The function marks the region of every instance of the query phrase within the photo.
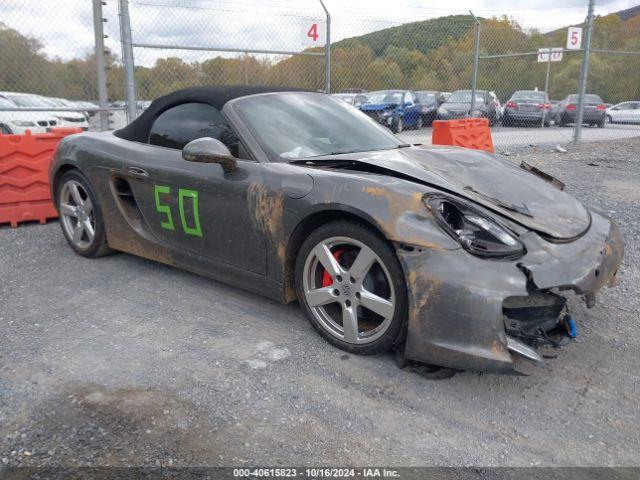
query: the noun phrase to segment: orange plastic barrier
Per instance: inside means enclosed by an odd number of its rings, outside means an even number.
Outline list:
[[[433,122],[432,139],[432,144],[437,145],[451,145],[474,149],[482,150],[494,153],[494,149],[488,119],[484,118],[467,118],[469,119],[449,120],[437,120]]]
[[[23,135],[0,135],[0,224],[10,223],[12,227],[17,227],[20,222],[37,220],[44,224],[48,218],[57,218],[57,213],[52,201],[48,177],[48,170],[55,150],[60,140],[65,136],[81,132],[80,128],[58,128],[49,133],[32,135],[30,131]]]

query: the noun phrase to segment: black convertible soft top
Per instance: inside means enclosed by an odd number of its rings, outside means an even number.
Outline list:
[[[145,143],[148,139],[151,128],[155,120],[161,113],[174,106],[186,103],[205,103],[219,110],[229,101],[239,97],[261,93],[291,91],[298,91],[300,89],[269,86],[203,86],[201,87],[194,87],[178,90],[167,95],[156,99],[151,104],[142,114],[127,126],[114,132],[117,137],[127,140]]]

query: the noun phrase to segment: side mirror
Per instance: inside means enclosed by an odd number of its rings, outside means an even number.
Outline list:
[[[230,151],[225,144],[218,140],[210,137],[203,137],[192,141],[185,145],[182,151],[182,156],[184,160],[192,162],[209,163],[213,163],[220,164],[225,173],[230,173],[236,170],[237,166],[237,161],[232,155]]]

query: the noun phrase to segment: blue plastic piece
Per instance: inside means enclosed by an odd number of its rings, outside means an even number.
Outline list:
[[[575,339],[578,335],[576,323],[571,315],[567,314],[564,318],[564,320],[565,326],[567,330],[567,334],[570,338]]]

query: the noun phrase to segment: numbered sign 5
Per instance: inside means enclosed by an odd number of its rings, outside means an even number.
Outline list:
[[[566,49],[571,50],[578,50],[581,48],[582,34],[582,27],[569,27],[568,29],[567,42]]]
[[[303,19],[301,23],[301,43],[305,46],[324,46],[326,42],[326,22],[323,20]]]

